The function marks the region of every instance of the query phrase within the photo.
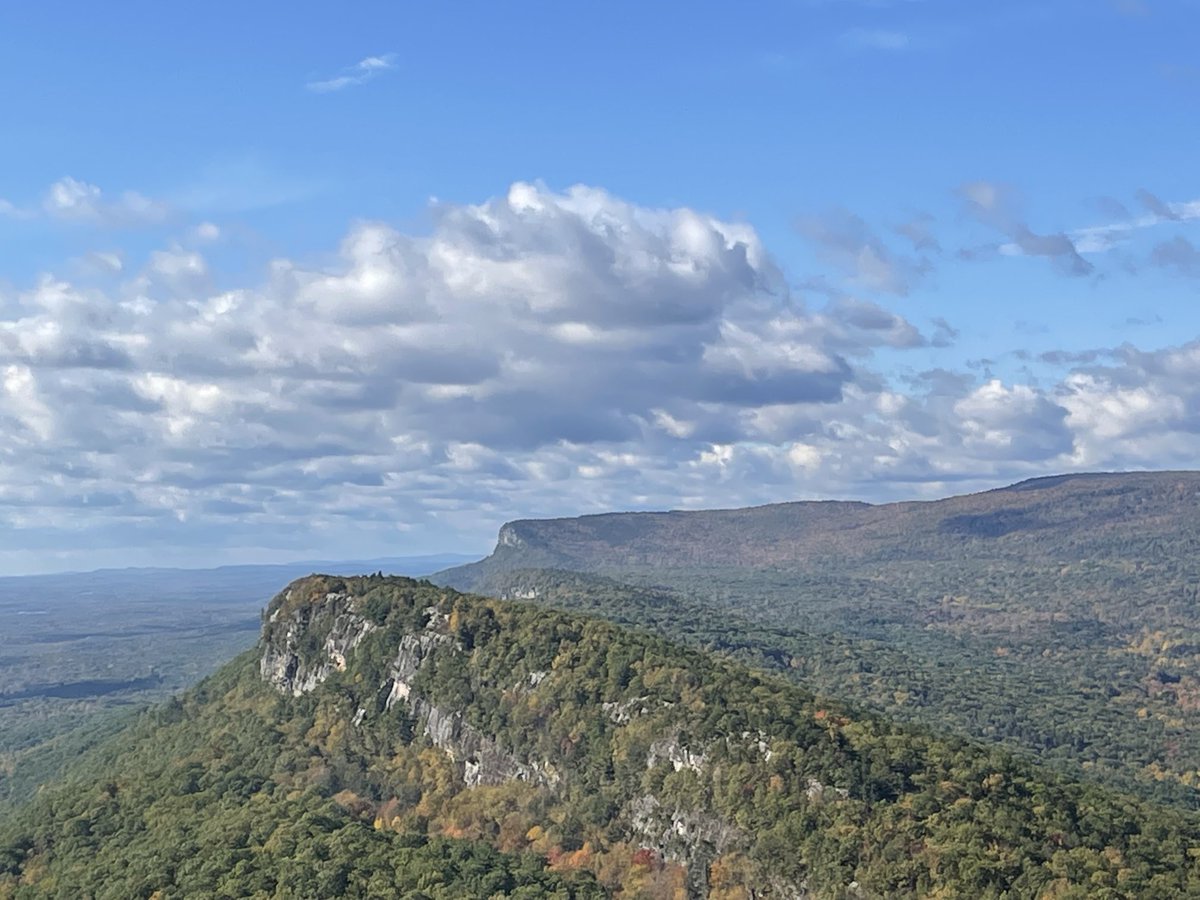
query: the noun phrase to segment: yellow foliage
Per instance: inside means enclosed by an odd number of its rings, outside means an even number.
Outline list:
[[[519,852],[527,849],[526,830],[526,815],[518,812],[513,812],[504,817],[501,821],[496,843],[501,852]]]
[[[350,808],[361,802],[362,802],[358,795],[349,789],[344,789],[333,796],[332,800],[340,806],[344,808]]]
[[[591,842],[585,842],[579,850],[561,855],[554,862],[554,868],[561,869],[577,869],[586,867],[591,863],[594,852]]]
[[[24,866],[20,881],[21,886],[29,886],[38,885],[47,875],[47,865],[45,859],[38,855],[31,860],[27,860]]]
[[[709,872],[710,900],[749,900],[750,895],[749,888],[755,884],[756,875],[751,861],[739,853],[732,853],[718,858],[711,864]]]

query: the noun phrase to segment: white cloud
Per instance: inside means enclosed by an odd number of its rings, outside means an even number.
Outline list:
[[[52,215],[67,218],[90,218],[97,215],[100,204],[100,189],[95,186],[69,177],[65,177],[51,186],[47,193],[43,204],[46,211]]]
[[[1200,433],[1200,341],[1147,353],[1124,347],[1114,352],[1117,364],[1105,367],[1096,366],[1075,371],[1064,380],[1060,402],[1069,412],[1067,423],[1077,435],[1076,465],[1095,466],[1112,461],[1124,466],[1195,467],[1196,436]]]
[[[51,185],[44,198],[42,206],[45,213],[53,218],[71,221],[79,221],[112,225],[132,225],[159,222],[165,219],[169,212],[166,205],[136,192],[126,192],[110,200],[97,186],[68,176]]]
[[[1073,449],[1074,434],[1066,426],[1067,410],[1029,385],[1006,385],[994,379],[977,388],[954,404],[953,410],[959,419],[960,433],[967,448],[979,456],[1032,461],[1047,459],[1060,459]]]
[[[207,280],[209,272],[207,262],[199,252],[185,250],[177,245],[166,250],[156,251],[151,254],[146,269],[145,276],[162,282],[192,288],[201,287]]]
[[[117,251],[91,251],[77,261],[82,268],[97,274],[108,275],[118,275],[124,270],[124,262],[123,255]]]
[[[6,199],[0,197],[0,216],[18,220],[31,218],[34,214],[32,211],[18,206]]]
[[[395,54],[386,54],[379,56],[370,56],[345,69],[338,75],[330,78],[311,81],[306,84],[308,90],[319,93],[330,93],[366,83],[395,66]]]
[[[204,243],[210,243],[221,239],[222,235],[222,231],[219,226],[211,222],[206,222],[201,223],[194,228],[192,233],[195,240]]]
[[[97,185],[66,176],[49,186],[38,206],[20,206],[0,197],[0,215],[17,219],[31,219],[43,217],[64,222],[73,222],[112,227],[133,227],[161,223],[169,217],[171,210],[167,204],[133,191],[127,191],[115,197],[108,197]]]
[[[1144,197],[1153,201],[1148,211],[1140,215],[1127,217],[1117,221],[1081,228],[1071,233],[1076,245],[1081,253],[1101,253],[1109,250],[1128,240],[1139,232],[1162,224],[1194,222],[1200,218],[1200,200],[1166,203],[1159,201],[1147,192],[1143,192]]]
[[[8,446],[0,462],[0,522],[22,525],[21,540],[62,541],[67,531],[102,543],[270,546],[338,555],[399,548],[396,529],[464,535],[481,544],[508,517],[642,506],[732,505],[808,496],[908,496],[921,484],[976,486],[1070,468],[1170,464],[1189,452],[1200,424],[1200,347],[1191,344],[1155,352],[1108,350],[1109,366],[1080,367],[1045,385],[930,371],[902,390],[870,368],[875,347],[898,351],[930,342],[901,315],[878,304],[842,297],[813,310],[792,294],[754,229],[687,209],[648,209],[587,186],[559,192],[520,183],[505,195],[477,205],[437,205],[431,232],[414,236],[379,222],[355,225],[327,266],[277,259],[262,282],[216,288],[210,262],[194,247],[167,246],[135,264],[126,259],[120,286],[104,290],[46,277],[0,309],[0,421]]]
[[[1180,201],[1165,201],[1143,188],[1137,192],[1137,199],[1144,211],[1137,214],[1132,213],[1121,203],[1107,198],[1102,204],[1110,214],[1109,221],[1070,230],[1064,236],[1078,253],[1091,255],[1105,253],[1128,242],[1142,232],[1163,225],[1182,225],[1200,220],[1200,200]],[[1001,219],[1011,219],[1013,214],[1011,190],[1003,186],[980,181],[960,187],[959,192],[976,215],[988,219],[989,224],[998,224]],[[1007,255],[1022,255],[1028,252],[1018,240],[998,246],[1000,252]]]

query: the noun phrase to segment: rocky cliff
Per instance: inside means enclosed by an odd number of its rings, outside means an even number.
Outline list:
[[[371,608],[370,579],[348,581],[316,578],[299,580],[280,594],[266,611],[259,671],[264,679],[280,692],[295,697],[319,690],[334,674],[349,676],[358,696],[376,699],[356,706],[350,722],[355,729],[386,728],[387,714],[400,710],[413,724],[417,738],[444,752],[454,764],[456,776],[464,789],[523,782],[561,798],[564,782],[589,776],[579,770],[570,752],[549,753],[514,739],[514,734],[498,735],[477,723],[508,707],[540,705],[551,718],[556,714],[553,688],[573,671],[555,666],[565,647],[557,644],[549,669],[517,664],[500,684],[488,684],[472,666],[472,657],[483,654],[480,637],[500,638],[464,626],[464,606],[450,595],[405,617],[405,626],[385,628],[384,610]],[[751,838],[742,828],[702,805],[667,801],[651,792],[636,791],[625,797],[612,823],[629,832],[638,845],[684,868],[688,897],[708,897],[710,865],[723,854],[748,847]],[[709,749],[690,746],[680,725],[675,723],[643,745],[630,762],[644,771],[685,772],[707,782],[711,778]],[[678,702],[645,696],[623,701],[615,699],[599,702],[590,714],[603,716],[607,730],[619,730],[635,720],[660,718]],[[764,732],[721,737],[724,752],[749,750],[769,759]],[[761,874],[763,897],[805,898],[804,887],[765,872]],[[438,670],[473,675],[459,703],[448,702],[436,679]]]

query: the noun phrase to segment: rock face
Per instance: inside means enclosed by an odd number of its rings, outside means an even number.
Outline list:
[[[666,858],[688,861],[687,889],[689,896],[708,897],[708,868],[711,861],[739,842],[740,835],[737,829],[717,817],[694,811],[676,808],[668,809],[653,796],[645,796],[635,800],[629,807],[633,826],[642,836],[644,840]],[[800,893],[783,896],[802,896]]]
[[[519,532],[519,527],[510,523],[503,526],[500,530],[498,536],[498,545],[504,547],[523,547],[525,543]]]
[[[545,764],[523,762],[503,750],[496,741],[466,723],[461,710],[448,709],[428,701],[415,691],[412,682],[427,662],[434,648],[453,644],[452,638],[436,630],[442,622],[435,616],[424,633],[404,635],[390,667],[390,684],[383,685],[388,692],[384,707],[389,710],[398,703],[405,703],[410,714],[419,724],[421,731],[433,745],[445,750],[452,760],[461,764],[463,781],[469,787],[500,784],[513,780],[527,781],[549,786],[558,780],[557,774]]]
[[[560,778],[552,766],[540,761],[526,762],[503,750],[496,741],[465,722],[463,711],[445,708],[429,701],[414,690],[413,682],[436,648],[457,645],[445,631],[447,617],[431,608],[426,611],[430,621],[421,632],[402,635],[390,665],[388,680],[380,686],[386,711],[402,703],[431,744],[445,751],[459,766],[464,783],[469,787],[501,784],[515,779],[552,787]],[[270,614],[264,628],[264,645],[259,667],[262,677],[281,691],[297,697],[318,688],[333,672],[346,670],[348,656],[377,627],[355,608],[353,597],[347,592],[329,592],[315,603],[292,605],[293,595],[289,589]],[[357,728],[365,721],[366,709],[360,709],[351,722]]]
[[[471,652],[457,634],[450,611],[431,605],[401,632],[372,618],[361,596],[345,590],[306,590],[293,586],[272,602],[265,619],[259,668],[262,678],[282,693],[297,697],[318,689],[335,673],[348,672],[358,697],[377,697],[375,704],[360,705],[347,719],[353,729],[378,727],[380,715],[401,708],[415,733],[448,754],[464,787],[494,786],[514,781],[526,782],[553,793],[572,777],[572,764],[567,756],[519,754],[477,725],[480,710],[439,700],[428,688],[439,669],[459,667],[468,672]],[[629,797],[619,816],[638,844],[686,868],[688,898],[708,897],[709,866],[721,855],[746,844],[746,836],[736,826],[708,810],[683,807],[646,794]],[[705,746],[689,747],[675,730],[643,745],[640,766],[647,771],[662,768],[706,778],[712,765]],[[673,704],[638,697],[622,702],[598,702],[595,713],[620,728]],[[512,682],[501,686],[505,696],[525,698],[553,686],[555,672],[540,667],[512,672]],[[758,732],[724,738],[757,754],[770,754]],[[802,886],[772,884],[768,897],[800,898],[806,896]],[[363,667],[359,655],[369,650],[374,663]]]
[[[375,626],[353,610],[350,595],[346,593],[329,592],[321,603],[290,606],[292,595],[290,590],[285,592],[283,600],[270,615],[264,630],[264,652],[259,665],[263,678],[281,690],[296,696],[310,691],[325,681],[333,671],[345,670],[347,657]]]

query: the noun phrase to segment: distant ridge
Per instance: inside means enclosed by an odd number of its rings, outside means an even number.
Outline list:
[[[377,571],[383,571],[407,576],[428,574],[446,566],[469,562],[478,558],[472,554],[450,553],[387,557],[353,560],[314,559],[262,564],[228,564],[214,567],[192,566],[144,566],[104,567],[95,569],[0,576],[0,583],[28,579],[55,579],[67,576],[74,578],[89,576],[99,578],[146,575],[231,574],[244,575],[262,572],[272,574],[278,584],[279,572],[296,571],[305,574],[321,571],[336,574],[360,574]]]
[[[1078,473],[1034,478],[989,491],[928,501],[903,501],[877,505],[855,501],[795,501],[745,508],[689,511],[608,513],[570,518],[514,520],[501,527],[495,551],[482,561],[437,572],[434,579],[459,589],[485,589],[489,577],[515,569],[549,567],[614,574],[629,566],[697,564],[727,566],[804,566],[820,560],[865,560],[888,558],[956,559],[967,553],[1074,557],[1115,530],[1172,535],[1169,523],[1197,516],[1200,471],[1120,473]]]

